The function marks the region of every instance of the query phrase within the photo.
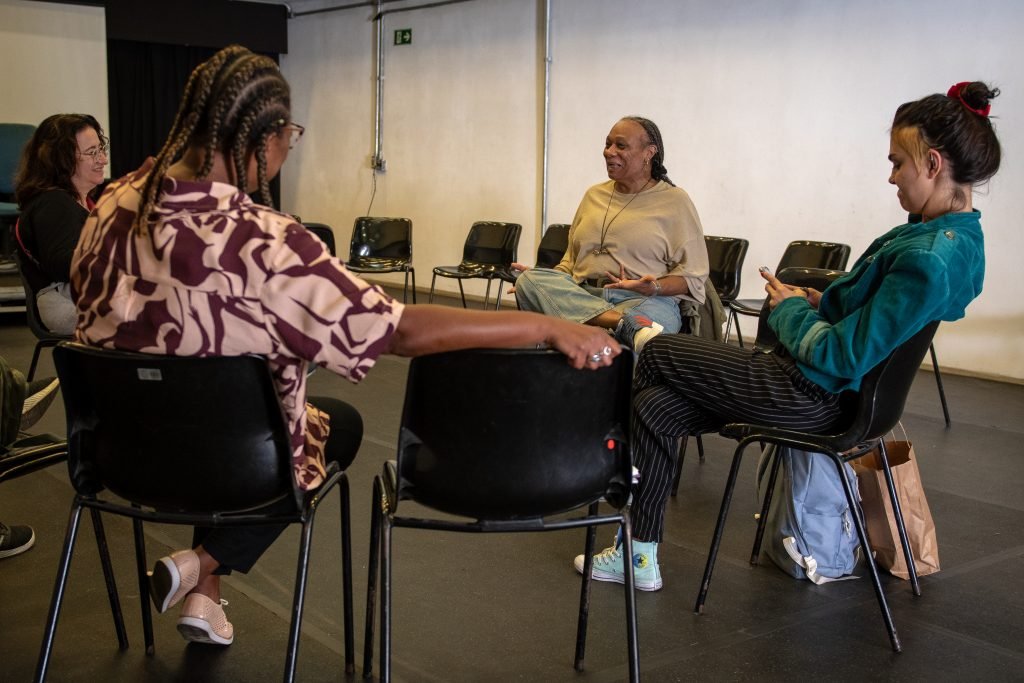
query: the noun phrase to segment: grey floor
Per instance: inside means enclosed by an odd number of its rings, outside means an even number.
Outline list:
[[[943,571],[922,580],[923,597],[913,599],[907,583],[889,576],[884,580],[905,652],[892,653],[867,578],[819,587],[793,580],[769,564],[752,567],[747,562],[755,501],[751,458],[744,470],[704,615],[696,616],[692,609],[731,454],[731,443],[717,436],[706,436],[707,462],[687,457],[680,494],[669,504],[667,537],[659,555],[666,587],[658,593],[638,593],[642,673],[645,680],[1024,680],[1024,448],[1024,386],[947,375],[946,386],[955,423],[945,430],[932,373],[920,372],[903,420],[916,448],[939,535]],[[585,673],[573,672],[572,659],[579,584],[570,561],[582,548],[582,531],[519,535],[468,536],[400,529],[395,534],[394,672],[400,681],[622,681],[627,675],[621,587],[595,584]],[[50,681],[261,681],[281,678],[298,532],[288,531],[249,575],[229,578],[225,589],[237,641],[227,649],[185,644],[175,631],[175,614],[155,615],[156,653],[144,655],[129,524],[112,518],[107,524],[132,647],[118,651],[89,521],[84,520],[57,636]],[[0,561],[0,681],[30,681],[37,657],[72,494],[62,465],[5,484],[0,492],[0,520],[34,526],[38,538],[31,552]],[[360,386],[320,371],[311,380],[311,392],[338,396],[356,405],[365,417],[367,436],[352,468],[357,649],[361,651],[371,479],[393,452],[408,361],[385,356]],[[333,495],[318,517],[298,672],[300,681],[343,681],[337,502]],[[35,343],[21,318],[0,315],[0,354],[26,370]],[[147,534],[149,561],[189,543],[187,529],[153,525]],[[36,429],[63,434],[63,413],[58,401]],[[41,374],[52,374],[51,356],[45,351]]]

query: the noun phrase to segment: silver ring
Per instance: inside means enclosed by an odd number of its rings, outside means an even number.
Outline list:
[[[610,346],[606,346],[602,349],[601,353],[606,356],[607,356],[611,355],[612,351],[611,347]]]
[[[599,354],[593,354],[590,358],[591,362],[596,363],[600,363],[601,361],[602,356]]]

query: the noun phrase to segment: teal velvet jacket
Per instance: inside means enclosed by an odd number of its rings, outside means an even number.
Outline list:
[[[767,321],[806,377],[832,393],[859,388],[862,377],[896,348],[933,320],[953,321],[963,317],[968,304],[981,293],[984,276],[984,247],[979,210],[966,213],[950,213],[925,223],[913,222],[897,227],[875,240],[847,274],[833,282],[824,292],[817,311],[803,297],[791,297],[777,304]]]

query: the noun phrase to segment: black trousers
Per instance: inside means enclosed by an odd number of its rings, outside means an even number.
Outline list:
[[[792,358],[786,355],[740,348],[688,335],[663,334],[652,339],[643,349],[635,372],[631,439],[634,465],[640,470],[640,481],[635,491],[631,510],[633,534],[638,540],[662,542],[665,506],[671,491],[680,437],[717,431],[730,422],[746,422],[813,431],[827,429],[840,421],[842,414],[840,395],[826,391],[803,376]]]
[[[224,575],[236,570],[246,574],[288,525],[256,525],[250,526],[210,528],[206,527],[195,527],[192,548],[202,545],[207,552],[219,562],[221,566],[213,573]],[[307,397],[309,402],[330,416],[330,432],[325,448],[325,460],[337,462],[343,471],[354,459],[362,439],[363,427],[362,418],[355,408],[343,401],[326,397]],[[286,500],[264,509],[268,512],[291,510],[295,504]]]

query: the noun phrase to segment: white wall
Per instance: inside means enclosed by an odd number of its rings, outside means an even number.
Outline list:
[[[553,0],[552,112],[549,222],[569,222],[585,187],[604,179],[601,148],[607,130],[623,114],[647,115],[662,127],[670,176],[692,194],[707,233],[750,239],[742,296],[760,296],[757,265],[775,265],[787,241],[804,238],[847,242],[857,256],[874,236],[905,220],[888,179],[888,129],[895,108],[902,102],[945,89],[955,81],[981,78],[1004,89],[992,108],[1004,148],[1003,170],[974,202],[981,209],[988,242],[986,288],[963,321],[940,327],[937,345],[943,367],[1024,381],[1024,298],[1016,293],[1024,237],[1013,218],[1024,202],[1011,188],[1022,186],[1022,129],[1024,5],[1014,0],[995,0],[969,8],[949,0],[819,2],[815,0],[706,2],[702,0]],[[415,260],[424,287],[432,266],[457,262],[469,223],[483,218],[522,222],[521,260],[531,262],[539,234],[540,204],[541,1],[535,0],[478,0],[468,3],[391,15],[386,18],[384,149],[389,171],[379,176],[372,214],[408,216],[414,220]],[[302,216],[333,224],[344,245],[354,218],[364,213],[369,202],[373,140],[373,25],[366,9],[299,17],[289,22],[290,52],[282,64],[295,92],[297,121],[309,121],[310,131],[286,169],[285,196]],[[399,28],[413,28],[412,46],[392,46],[392,32]],[[296,11],[328,4],[298,1]]]
[[[1024,299],[1016,291],[1024,237],[1013,219],[1024,203],[1013,187],[1022,187],[1024,64],[1024,2],[994,0],[969,8],[949,0],[825,2],[810,0],[642,0],[553,0],[551,168],[549,222],[568,222],[585,187],[604,179],[601,146],[609,127],[624,113],[647,115],[663,128],[669,173],[694,199],[708,234],[745,236],[751,243],[744,274],[743,296],[760,295],[756,266],[775,264],[786,241],[802,238],[844,241],[858,254],[874,236],[903,220],[893,188],[887,185],[887,130],[896,105],[967,79],[982,78],[1004,89],[993,108],[1004,149],[1004,168],[975,203],[984,212],[988,265],[985,290],[962,321],[941,327],[937,345],[943,367],[1024,381]],[[520,259],[530,262],[539,237],[542,69],[541,0],[479,0],[387,16],[384,151],[389,171],[379,176],[372,214],[412,217],[420,287],[429,286],[431,266],[458,262],[466,232],[474,219],[510,220],[524,224]],[[294,90],[294,118],[310,128],[284,170],[284,209],[334,226],[344,251],[353,219],[365,212],[370,200],[374,121],[373,25],[370,10],[362,8],[295,18],[289,22],[290,53],[281,62]],[[0,0],[0,55],[6,65],[0,120],[36,122],[55,111],[87,111],[107,123],[103,10],[20,0]],[[412,46],[391,46],[392,31],[413,28]],[[293,0],[295,11],[339,4],[333,0]],[[473,284],[466,289],[482,296],[483,286]]]
[[[0,0],[0,63],[4,64],[0,100],[0,121],[37,124],[53,113],[86,113],[95,116],[104,128],[108,127],[105,19],[103,8],[14,0]]]

